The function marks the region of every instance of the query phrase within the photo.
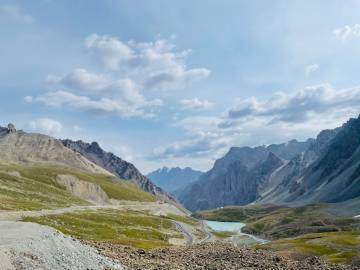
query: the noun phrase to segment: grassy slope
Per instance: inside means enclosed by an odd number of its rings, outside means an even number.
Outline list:
[[[307,234],[294,238],[274,241],[264,245],[258,246],[258,248],[272,250],[291,257],[298,258],[310,256],[320,256],[334,263],[349,263],[356,258],[360,258],[360,231],[344,231],[342,232],[337,232],[319,233]]]
[[[99,210],[97,211],[81,211],[73,213],[69,213],[58,215],[52,215],[34,218],[32,217],[25,218],[24,221],[28,221],[50,226],[55,228],[66,234],[85,240],[113,242],[143,248],[151,248],[169,245],[168,238],[181,238],[182,234],[177,231],[175,226],[172,221],[168,219],[139,212],[131,211],[109,210]]]
[[[163,217],[166,218],[176,221],[181,222],[194,226],[198,225],[198,220],[197,220],[194,218],[187,216],[182,216],[174,214],[169,214],[166,216]]]
[[[59,174],[70,174],[76,176],[82,180],[98,184],[108,195],[111,198],[122,200],[145,201],[155,201],[155,197],[141,190],[133,183],[127,181],[113,182],[112,176],[83,172],[57,166],[45,166],[39,165],[35,166],[13,165],[0,165],[0,210],[37,210],[41,209],[65,207],[73,205],[84,205],[90,204],[72,195],[56,182],[55,178]],[[21,177],[10,175],[7,172],[15,171],[20,173]]]
[[[355,257],[360,256],[360,219],[338,217],[327,212],[325,204],[319,204],[295,208],[268,206],[260,206],[256,205],[241,207],[227,207],[195,213],[195,217],[203,219],[222,221],[234,221],[243,222],[247,224],[243,231],[249,233],[261,236],[263,238],[275,240],[268,244],[259,246],[259,248],[271,249],[286,254],[286,253],[298,256],[319,255],[333,262],[348,262]]]

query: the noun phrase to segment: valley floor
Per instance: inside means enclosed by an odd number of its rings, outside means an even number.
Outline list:
[[[340,270],[345,269],[360,270],[354,266],[342,265],[332,266],[316,258],[309,258],[305,260],[297,261],[282,257],[271,251],[235,247],[228,243],[217,241],[218,237],[202,222],[197,222],[180,213],[170,205],[162,203],[134,203],[125,202],[115,206],[76,206],[64,208],[35,211],[0,211],[0,269],[5,270],[23,269],[27,270],[44,269],[94,269],[175,270],[211,269],[215,270],[250,269],[309,269],[320,270],[324,269]],[[113,236],[101,227],[90,228],[106,222],[116,230],[131,229],[137,229],[141,227],[128,227],[128,223],[119,224],[130,220],[122,220],[122,213],[126,213],[126,217],[135,218],[137,223],[143,223],[143,229],[148,228],[145,222],[151,221],[146,219],[140,219],[139,214],[143,217],[144,213],[164,218],[177,225],[179,235],[173,237],[179,242],[172,242],[176,246],[162,247],[149,249],[141,247],[142,242],[132,242],[133,247],[122,243],[121,238],[117,241],[98,241]],[[163,245],[162,235],[158,235],[149,229],[147,237],[151,243],[156,243],[156,237],[160,236],[159,243]],[[22,222],[18,220],[28,220],[60,229],[64,226],[68,228],[66,232],[67,236],[50,227],[28,222]],[[83,224],[90,221],[96,223],[87,223],[88,228],[82,228]],[[90,238],[86,237],[89,228],[92,234]],[[118,214],[116,220],[112,219],[114,213]],[[168,233],[174,233],[169,226]],[[154,223],[148,226],[158,226]],[[66,224],[74,221],[78,223]],[[161,224],[166,227],[170,225]]]

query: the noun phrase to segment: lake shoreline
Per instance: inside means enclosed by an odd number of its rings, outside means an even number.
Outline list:
[[[257,244],[264,244],[269,242],[269,241],[258,237],[253,235],[242,232],[242,230],[246,225],[245,223],[239,222],[230,222],[216,221],[204,220],[205,224],[211,229],[218,232],[230,232],[235,234],[228,238],[227,238],[229,242],[233,243],[236,246],[247,246]]]

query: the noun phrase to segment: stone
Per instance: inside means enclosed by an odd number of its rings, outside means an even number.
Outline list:
[[[11,123],[9,123],[7,127],[8,131],[8,133],[15,133],[16,131],[15,125]]]

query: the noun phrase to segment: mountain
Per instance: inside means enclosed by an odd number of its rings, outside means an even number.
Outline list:
[[[172,168],[163,167],[163,168],[153,171],[146,176],[158,186],[162,188],[166,191],[170,193],[176,194],[178,191],[183,189],[183,188],[197,180],[202,173],[201,171],[194,170],[189,167],[182,169],[178,167]]]
[[[277,170],[272,176],[269,182],[273,183],[260,197],[257,201],[265,202],[284,203],[291,192],[295,187],[301,178],[304,173],[325,151],[331,141],[337,134],[341,128],[337,128],[333,130],[324,130],[319,133],[315,140],[312,141],[307,150],[303,152],[296,156],[285,165]]]
[[[341,127],[333,130],[329,130],[321,132],[315,141],[304,154],[291,161],[286,168],[279,171],[279,175],[275,176],[280,178],[281,182],[279,186],[271,192],[259,200],[259,202],[273,202],[294,205],[302,205],[315,202],[329,202],[334,203],[354,199],[360,199],[360,117],[351,119]],[[281,174],[282,170],[287,170],[288,174]]]
[[[201,176],[198,181],[190,185],[179,194],[178,199],[190,210],[201,210],[211,208],[221,207],[227,205],[243,205],[251,203],[265,197],[270,198],[272,190],[284,188],[284,179],[291,173],[296,173],[303,164],[302,163],[310,162],[316,158],[323,145],[327,138],[331,138],[331,134],[336,132],[324,131],[317,140],[309,139],[303,142],[292,140],[286,143],[278,144],[272,144],[268,146],[248,147],[232,147],[225,156],[215,161],[213,168],[209,171]],[[299,157],[306,157],[296,168],[290,169],[292,165]],[[284,189],[289,191],[289,186]],[[280,191],[280,195],[284,194]]]
[[[251,147],[232,148],[224,157],[216,161],[213,168],[209,171],[201,176],[199,180],[189,186],[179,195],[179,199],[187,209],[194,211],[219,207],[227,205],[244,205],[253,202],[257,198],[262,186],[266,183],[272,172],[282,165],[284,161],[271,152],[267,151],[265,147],[249,148]]]
[[[353,118],[340,127],[330,130],[322,130],[315,139],[310,139],[304,142],[291,141],[285,144],[255,147],[234,147],[222,158],[216,161],[212,169],[200,177],[198,181],[186,188],[179,196],[179,200],[190,210],[199,210],[230,205],[243,205],[251,203],[272,204],[292,206],[300,206],[315,203],[341,203],[346,206],[346,201],[351,201],[351,205],[357,205],[360,200],[360,115],[359,118]]]
[[[309,139],[303,142],[300,142],[294,139],[295,140],[290,140],[289,142],[280,144],[272,144],[267,147],[267,150],[282,158],[286,160],[290,160],[297,156],[298,154],[303,152],[306,151],[310,144],[313,143],[314,139]]]
[[[28,164],[57,165],[77,169],[88,172],[105,174],[113,176],[114,179],[118,177],[117,181],[121,181],[120,179],[133,181],[143,190],[157,196],[160,200],[175,202],[173,198],[161,189],[156,186],[147,178],[140,173],[133,164],[123,160],[111,153],[103,151],[97,143],[88,144],[81,141],[75,142],[68,140],[60,140],[46,135],[35,133],[29,133],[16,129],[14,125],[9,124],[7,128],[0,126],[0,162],[4,164]]]
[[[62,140],[62,144],[67,148],[72,150],[87,158],[89,160],[95,164],[116,175],[122,179],[132,181],[145,191],[155,195],[162,200],[171,202],[175,202],[175,199],[170,195],[154,184],[145,176],[132,164],[109,152],[104,151],[97,142],[87,143],[80,140],[78,141],[74,141],[68,139]]]
[[[2,163],[31,164],[39,163],[44,164],[55,164],[74,168],[90,172],[109,174],[109,172],[94,163],[90,161],[80,154],[75,152],[64,146],[60,140],[45,135],[34,133],[27,133],[23,131],[17,131],[13,124],[9,124],[7,128],[0,127],[0,160]]]

